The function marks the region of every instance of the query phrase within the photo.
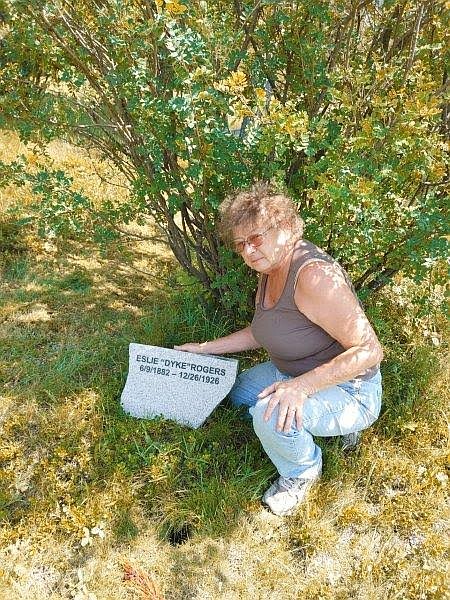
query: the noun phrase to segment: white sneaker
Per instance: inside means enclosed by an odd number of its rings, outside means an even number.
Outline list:
[[[292,514],[294,508],[304,500],[307,493],[317,479],[319,479],[320,475],[313,479],[303,479],[298,477],[288,478],[281,476],[275,481],[263,495],[262,500],[270,509],[275,515],[282,516]]]
[[[361,440],[361,432],[357,431],[341,436],[342,449],[344,452],[356,449],[359,445]]]

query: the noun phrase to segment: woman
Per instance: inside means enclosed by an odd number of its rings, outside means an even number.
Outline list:
[[[248,406],[253,419],[254,429],[280,476],[263,495],[263,502],[277,515],[289,514],[304,498],[312,483],[320,477],[322,464],[321,449],[314,443],[313,436],[331,436],[352,434],[370,426],[378,417],[381,400],[381,378],[379,368],[383,353],[376,335],[366,317],[345,272],[330,256],[310,242],[302,239],[303,223],[290,199],[263,183],[257,183],[251,189],[227,198],[221,206],[221,234],[242,257],[248,266],[260,274],[254,317],[250,326],[224,337],[200,343],[188,343],[174,348],[197,353],[218,354],[231,353],[265,347],[271,360],[243,372],[238,378],[230,394],[233,404]]]

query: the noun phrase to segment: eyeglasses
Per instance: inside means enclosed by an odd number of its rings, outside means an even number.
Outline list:
[[[270,230],[274,228],[271,226],[264,231],[260,233],[254,234],[243,240],[233,240],[234,250],[238,253],[243,253],[246,244],[251,245],[254,249],[262,245],[264,241],[264,235]]]

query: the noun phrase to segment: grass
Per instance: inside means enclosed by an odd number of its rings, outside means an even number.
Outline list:
[[[344,456],[337,442],[322,444],[325,461],[324,478],[293,517],[281,519],[262,509],[258,498],[276,473],[243,416],[225,401],[199,430],[191,430],[163,420],[137,420],[123,414],[118,401],[126,376],[129,341],[166,345],[225,334],[233,324],[203,307],[193,293],[184,292],[172,260],[163,247],[130,245],[124,254],[111,249],[101,255],[90,245],[72,240],[46,247],[28,232],[17,231],[9,220],[2,239],[0,307],[0,525],[0,600],[163,598],[181,600],[269,598],[281,599],[442,599],[449,597],[447,580],[449,523],[446,511],[448,455],[447,374],[442,322],[433,309],[436,300],[430,297],[427,315],[407,303],[417,289],[406,281],[378,296],[369,311],[385,346],[383,413],[373,428],[365,432],[361,448]],[[69,147],[58,146],[58,157],[70,168],[72,158],[82,181],[89,182],[88,161]],[[135,266],[158,277],[171,276],[172,285],[165,290],[134,270]],[[249,365],[257,356],[240,357],[243,365]]]

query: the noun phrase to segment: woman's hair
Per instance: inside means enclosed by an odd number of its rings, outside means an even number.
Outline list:
[[[292,234],[300,238],[303,234],[304,223],[291,199],[274,188],[271,184],[264,182],[257,182],[249,189],[236,192],[228,196],[219,207],[219,234],[226,244],[230,244],[233,238],[233,233],[236,228],[242,226],[253,225],[262,222],[276,226],[282,223],[291,230]]]

